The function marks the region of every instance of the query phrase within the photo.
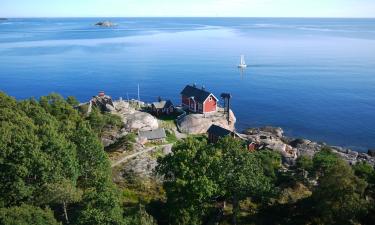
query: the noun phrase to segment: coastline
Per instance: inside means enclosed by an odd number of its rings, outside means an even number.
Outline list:
[[[301,156],[307,156],[312,157],[323,148],[330,148],[333,152],[337,154],[345,160],[350,164],[353,165],[360,162],[366,162],[375,167],[375,151],[369,149],[368,152],[360,152],[347,148],[339,146],[335,146],[322,142],[317,142],[313,141],[303,138],[297,138],[286,136],[284,136],[284,132],[282,128],[278,127],[266,126],[267,127],[254,128],[250,128],[238,134],[245,138],[256,143],[260,143],[262,145],[261,149],[271,149],[281,153],[284,159],[285,164],[294,165],[296,159]]]
[[[230,109],[230,117],[233,122],[232,126],[228,126],[225,114],[219,113],[214,116],[202,116],[202,114],[194,114],[185,115],[176,120],[176,128],[180,133],[189,134],[207,134],[208,128],[212,125],[216,125],[231,130],[240,138],[247,141],[247,143],[253,143],[256,150],[269,149],[278,152],[282,155],[283,161],[286,165],[294,165],[297,159],[302,156],[312,157],[323,148],[329,148],[338,155],[352,165],[362,162],[366,162],[375,167],[375,155],[369,154],[371,150],[366,153],[339,146],[335,146],[322,142],[317,142],[302,138],[296,138],[284,135],[284,131],[282,128],[269,126],[254,128],[249,128],[241,132],[236,132],[235,123],[238,122],[234,113]],[[137,119],[136,124],[142,124],[146,127],[157,128],[151,123],[152,119],[144,120]],[[115,108],[109,107],[109,111],[115,111],[120,106],[126,105],[123,100],[113,101]],[[152,104],[145,102],[140,102],[141,105],[149,106]],[[151,117],[155,117],[153,115],[145,112],[143,112]],[[124,117],[132,117],[131,114]],[[133,110],[130,114],[137,112]]]

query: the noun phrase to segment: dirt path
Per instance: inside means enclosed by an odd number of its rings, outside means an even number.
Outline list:
[[[123,163],[129,160],[130,159],[134,158],[138,156],[155,150],[161,147],[163,148],[167,146],[171,146],[170,147],[174,144],[165,144],[167,145],[163,145],[151,147],[134,153],[130,155],[125,156],[113,162],[111,162],[111,166],[112,168],[118,166]]]

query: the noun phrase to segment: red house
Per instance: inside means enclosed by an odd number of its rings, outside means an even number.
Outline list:
[[[217,110],[217,106],[218,100],[212,93],[205,90],[203,86],[202,88],[197,88],[194,84],[193,86],[187,85],[183,90],[181,93],[182,99],[182,106],[188,108],[190,111],[200,113],[207,113],[216,112]]]

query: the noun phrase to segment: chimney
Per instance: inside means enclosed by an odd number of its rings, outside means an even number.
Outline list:
[[[203,84],[202,89],[203,90],[205,90],[205,86]]]
[[[195,88],[196,87],[196,83],[193,83],[193,87]]]

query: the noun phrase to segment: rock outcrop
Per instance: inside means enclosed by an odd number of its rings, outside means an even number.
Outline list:
[[[258,134],[265,133],[269,133],[275,136],[280,138],[284,136],[283,135],[284,131],[279,127],[274,127],[266,126],[268,127],[256,128],[251,128],[246,130],[245,133],[245,134],[249,135]]]
[[[94,96],[93,97],[90,101],[89,106],[89,112],[91,112],[91,108],[94,107],[95,107],[102,111],[103,112],[110,112],[114,110],[114,105],[111,97],[106,95],[104,95],[104,91],[102,95]]]
[[[220,126],[229,130],[234,130],[234,126],[236,121],[236,119],[232,111],[230,111],[230,124],[228,124],[227,117],[221,112],[212,113],[204,115],[205,114],[191,114],[187,115],[179,120],[177,123],[179,131],[183,133],[192,134],[202,134],[206,133],[210,126],[214,124]]]
[[[284,131],[280,128],[268,127],[261,128],[254,128],[248,129],[240,136],[258,144],[261,147],[259,148],[270,149],[281,153],[284,162],[289,165],[293,165],[298,157],[303,156],[308,156],[312,157],[324,147],[328,147],[332,149],[332,151],[351,164],[355,164],[363,161],[375,166],[375,157],[370,156],[369,154],[356,152],[349,149],[336,146],[328,146],[327,144],[314,142],[306,139],[295,139],[283,136]]]
[[[101,21],[97,23],[96,22],[95,26],[106,27],[111,27],[115,26],[115,24],[109,21]]]
[[[260,149],[270,149],[279,152],[282,156],[285,163],[293,165],[298,155],[298,151],[290,145],[283,140],[283,131],[281,128],[269,127],[264,127],[262,128],[255,128],[247,129],[241,137],[246,139],[257,144]]]
[[[125,129],[128,131],[149,130],[153,130],[158,128],[159,126],[158,121],[155,117],[148,113],[139,111],[132,107],[129,103],[130,102],[120,101],[115,101],[114,104],[114,109],[112,113],[120,116],[124,124]]]
[[[148,154],[144,154],[138,156],[127,163],[125,164],[124,169],[123,168],[124,173],[129,173],[140,177],[144,177],[148,178],[153,177],[155,176],[154,171],[157,165],[157,159],[154,157],[152,157]]]
[[[155,117],[148,113],[142,112],[134,112],[136,113],[130,115],[123,118],[123,121],[127,130],[134,131],[142,130],[144,131],[157,129],[159,125],[157,120]]]

